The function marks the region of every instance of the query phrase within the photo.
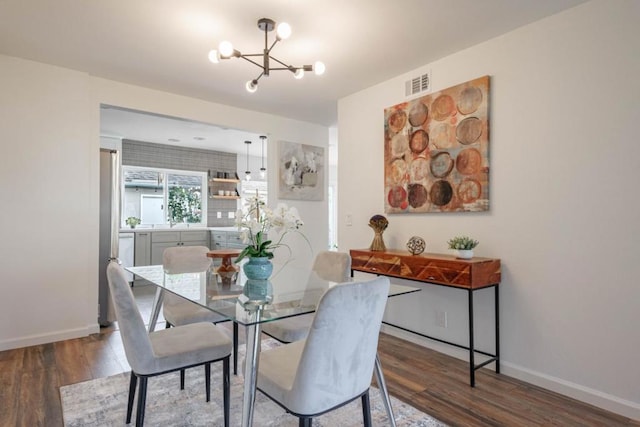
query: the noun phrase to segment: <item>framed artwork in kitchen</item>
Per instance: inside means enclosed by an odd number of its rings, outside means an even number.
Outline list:
[[[315,146],[284,141],[279,141],[279,198],[286,199],[316,201],[320,201],[324,199],[324,148]]]
[[[489,204],[489,75],[387,108],[384,112],[384,193],[385,213],[466,212],[488,211]]]

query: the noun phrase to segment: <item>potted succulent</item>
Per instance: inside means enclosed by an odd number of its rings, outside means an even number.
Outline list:
[[[135,217],[128,217],[125,221],[126,224],[130,226],[131,229],[135,228],[139,223],[140,225],[141,221],[139,218]]]
[[[450,249],[457,251],[457,257],[463,259],[471,259],[473,256],[473,250],[479,243],[478,241],[471,238],[467,236],[456,236],[448,241],[448,245]]]

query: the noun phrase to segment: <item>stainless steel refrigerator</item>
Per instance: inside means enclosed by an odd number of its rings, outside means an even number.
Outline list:
[[[100,149],[100,202],[99,225],[99,294],[98,323],[102,326],[109,326],[115,319],[106,276],[106,269],[109,262],[114,260],[118,263],[119,247],[120,209],[120,158],[119,151]]]

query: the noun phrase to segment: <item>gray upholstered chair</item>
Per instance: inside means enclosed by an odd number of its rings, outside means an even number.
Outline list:
[[[351,258],[348,253],[331,251],[323,251],[316,255],[312,269],[320,278],[334,282],[340,283],[349,280],[351,268]],[[270,336],[283,343],[288,343],[298,341],[303,339],[307,336],[314,314],[309,314],[287,318],[267,323],[262,326],[262,332]]]
[[[107,277],[114,305],[120,332],[128,362],[132,370],[129,390],[126,423],[130,424],[135,393],[139,379],[136,426],[143,426],[148,377],[155,376],[191,367],[205,365],[205,375],[206,401],[210,401],[210,370],[212,362],[223,360],[223,388],[224,424],[228,427],[230,407],[230,380],[229,363],[231,351],[231,341],[224,332],[211,323],[197,323],[148,333],[122,268],[114,261],[107,266]]]
[[[200,322],[210,322],[216,324],[230,320],[223,316],[176,295],[166,292],[163,301],[163,313],[166,323],[166,328]],[[211,259],[207,257],[208,248],[204,246],[180,246],[165,249],[163,253],[163,265],[165,272],[170,274],[207,271],[210,267]],[[238,324],[234,321],[233,326],[233,370],[236,375],[237,373]],[[184,388],[184,371],[181,371],[181,388]]]
[[[384,276],[365,282],[348,282],[331,287],[322,297],[309,331],[307,339],[261,352],[257,384],[258,389],[281,406],[288,412],[300,418],[300,426],[311,426],[312,418],[335,409],[358,398],[362,399],[363,414],[365,427],[371,425],[369,393],[377,350],[379,333],[390,286],[389,279]]]

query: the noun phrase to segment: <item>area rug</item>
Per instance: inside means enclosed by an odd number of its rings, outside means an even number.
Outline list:
[[[211,370],[211,402],[205,402],[204,378],[204,367],[190,368],[186,374],[185,390],[179,390],[179,373],[149,378],[145,419],[145,426],[223,426],[221,363],[214,363]],[[66,386],[60,387],[64,423],[65,427],[124,426],[130,373],[123,373],[117,375]],[[254,412],[254,427],[298,426],[298,419],[285,411],[258,391]],[[359,399],[339,409],[314,419],[314,427],[362,426],[362,411]],[[397,426],[439,427],[445,425],[426,414],[392,397],[392,402]],[[231,375],[231,426],[241,426],[243,377]],[[370,393],[373,426],[389,426],[379,389],[372,388]],[[135,425],[135,406],[132,421]]]

